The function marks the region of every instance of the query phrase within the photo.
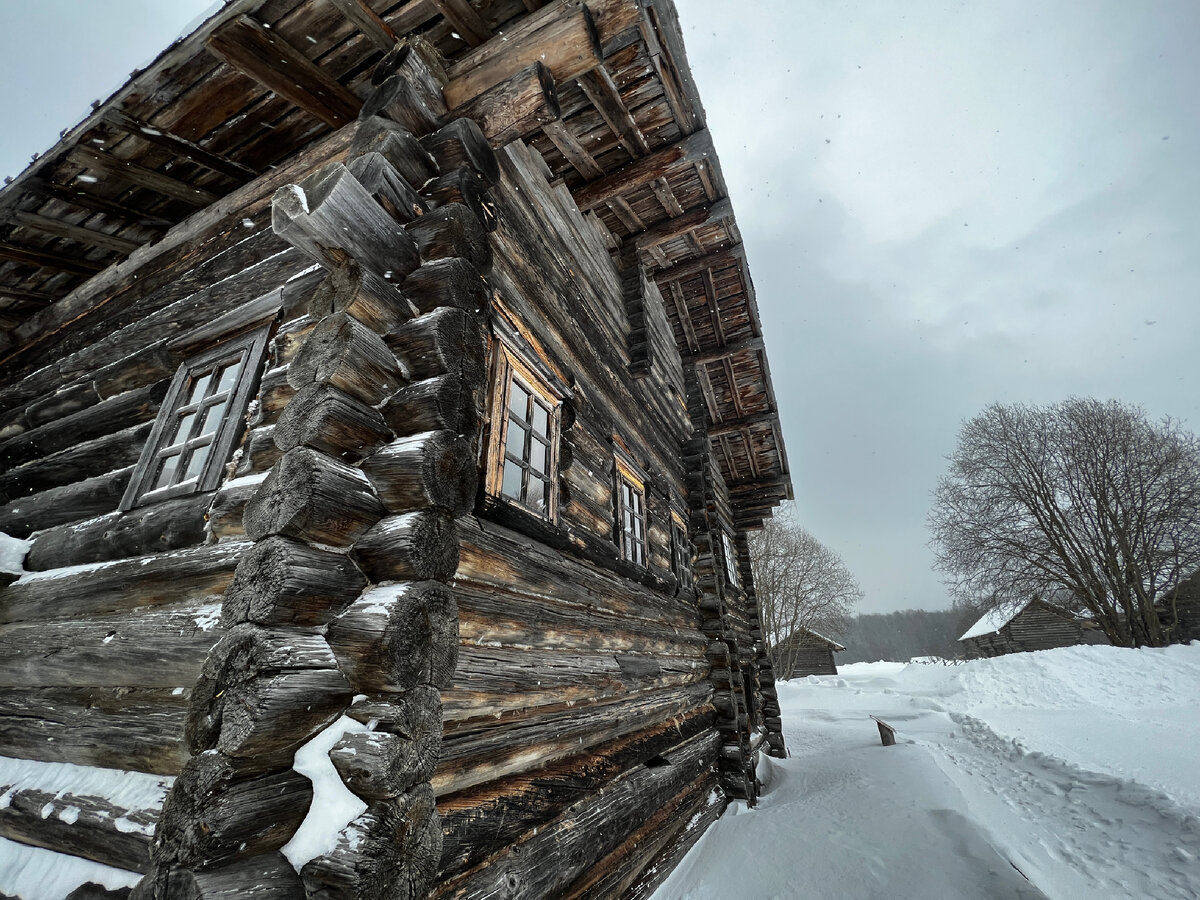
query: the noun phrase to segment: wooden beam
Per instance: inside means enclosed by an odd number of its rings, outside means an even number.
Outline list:
[[[741,431],[754,426],[775,423],[778,419],[778,412],[769,412],[750,415],[741,418],[710,425],[706,428],[706,433],[710,438]]]
[[[53,294],[48,292],[17,289],[6,287],[0,287],[0,297],[23,301],[41,303],[51,303],[59,299],[60,295]]]
[[[561,116],[558,93],[552,75],[543,64],[535,62],[461,106],[452,109],[453,116],[466,116],[476,121],[493,147],[501,147],[519,138],[528,138]]]
[[[140,246],[139,242],[118,237],[61,221],[34,213],[16,210],[8,213],[5,217],[12,223],[58,237],[83,243],[93,247],[100,247],[127,255]]]
[[[106,264],[64,257],[60,255],[22,247],[4,242],[0,242],[0,258],[38,267],[88,277],[106,268]]]
[[[342,14],[348,20],[378,48],[386,53],[393,49],[399,39],[397,33],[363,0],[329,0]]]
[[[723,345],[727,343],[720,312],[717,294],[711,271],[707,269],[701,272],[705,295],[714,332],[719,344]]]
[[[598,32],[588,7],[582,6],[566,14],[556,6],[559,15],[548,17],[541,13],[528,17],[498,40],[487,42],[451,66],[448,71],[450,80],[444,91],[447,106],[452,109],[460,106],[535,62],[545,65],[555,82],[562,83],[578,77],[602,64],[603,58]]]
[[[732,206],[727,198],[686,211],[683,216],[677,216],[656,224],[634,237],[640,250],[660,244],[680,236],[691,230],[732,216]]]
[[[578,84],[631,157],[637,158],[646,155],[649,149],[648,143],[621,98],[615,83],[604,66],[600,66],[578,77]]]
[[[438,15],[438,10],[431,0],[409,0],[396,12],[390,15],[390,26],[397,35],[404,35],[416,30]]]
[[[267,89],[285,98],[306,112],[335,129],[354,121],[362,104],[355,95],[304,55],[262,24],[245,14],[216,30],[208,39],[206,45],[210,52]]]
[[[477,47],[487,42],[493,35],[492,31],[467,0],[432,0],[434,5],[463,41],[472,47]]]
[[[613,197],[606,204],[632,235],[644,232],[645,226],[630,205],[622,197]]]
[[[169,228],[176,224],[174,220],[151,214],[102,197],[98,197],[75,185],[61,185],[35,178],[29,178],[21,186],[46,198],[53,198],[76,207],[119,217],[132,223],[152,228]]]
[[[683,329],[688,350],[697,353],[700,344],[696,334],[687,308],[686,299],[679,284],[672,280],[668,285],[668,291]]]
[[[205,189],[192,186],[172,177],[142,166],[90,148],[84,145],[78,145],[70,151],[68,158],[73,163],[105,176],[117,178],[133,185],[197,206],[206,206],[219,199],[219,195]]]
[[[545,124],[543,131],[546,136],[576,170],[587,180],[603,177],[604,171],[563,122],[560,120]]]
[[[682,215],[684,210],[678,201],[666,177],[660,177],[651,182],[650,186],[656,197],[669,215],[674,216]]]
[[[678,281],[707,270],[717,270],[745,264],[745,253],[743,244],[738,244],[695,258],[682,261],[668,268],[661,269],[653,273],[652,277],[661,284],[670,281]]]
[[[193,142],[173,134],[163,129],[132,117],[117,108],[105,111],[105,119],[131,134],[150,143],[166,148],[177,156],[243,183],[257,177],[258,173],[248,167],[206,150]]]
[[[737,353],[749,350],[765,350],[763,338],[756,337],[740,341],[736,341],[717,348],[700,350],[683,356],[683,362],[694,365],[701,365],[723,360]]]
[[[580,209],[594,208],[613,196],[624,194],[645,185],[683,165],[693,164],[699,160],[710,156],[714,153],[710,132],[703,130],[634,161],[611,173],[579,188],[573,195]]]

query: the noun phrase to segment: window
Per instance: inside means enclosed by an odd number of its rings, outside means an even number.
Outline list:
[[[691,547],[688,537],[686,523],[682,515],[675,511],[671,513],[672,573],[676,576],[680,591],[689,591],[693,589]]]
[[[627,463],[617,458],[617,510],[621,558],[640,566],[647,566],[646,543],[645,483]]]
[[[267,328],[263,327],[222,344],[184,362],[176,372],[121,504],[122,510],[169,497],[215,489],[237,435],[237,425],[244,413],[252,385],[252,377],[265,347]]]
[[[492,419],[492,464],[489,468],[487,490],[548,520],[553,520],[555,514],[556,488],[555,482],[559,401],[533,372],[505,348],[501,347],[498,383],[501,387],[495,398]]]
[[[729,583],[734,589],[740,589],[740,580],[738,574],[738,570],[737,555],[731,538],[727,532],[722,531],[722,540],[724,552],[726,576]]]

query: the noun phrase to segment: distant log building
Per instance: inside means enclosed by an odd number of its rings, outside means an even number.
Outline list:
[[[844,646],[812,630],[802,628],[795,631],[782,641],[777,649],[776,661],[781,659],[790,663],[790,671],[779,676],[786,678],[797,678],[809,675],[837,675],[834,653],[846,650]]]
[[[989,611],[959,639],[967,658],[991,657],[1010,653],[1050,649],[1085,644],[1108,644],[1107,639],[1094,623],[1064,608],[1040,599],[1034,599],[1016,612],[1000,610]]]
[[[773,673],[764,651],[746,538],[792,490],[752,283],[670,0],[233,0],[129,81],[0,193],[0,528],[18,559],[0,598],[0,836],[126,871],[135,898],[645,897],[733,798],[756,799],[758,753],[785,753]],[[315,760],[360,803],[351,819],[336,822],[293,757],[319,736]],[[328,840],[292,840],[302,823]]]

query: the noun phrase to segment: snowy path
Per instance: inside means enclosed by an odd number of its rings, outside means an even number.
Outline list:
[[[1200,898],[1200,773],[1196,762],[1200,736],[1200,646],[1140,652],[1078,647],[950,667],[883,664],[850,667],[840,676],[781,684],[780,694],[791,759],[767,763],[768,792],[756,811],[736,805],[715,825],[656,894],[656,900],[835,898],[1150,898]],[[898,729],[898,746],[882,748],[869,712],[879,715]]]

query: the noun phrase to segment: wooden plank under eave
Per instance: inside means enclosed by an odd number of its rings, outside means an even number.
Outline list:
[[[743,244],[736,244],[699,257],[683,260],[675,264],[652,273],[652,277],[660,284],[673,281],[678,281],[706,270],[720,270],[745,263],[745,252]]]
[[[85,244],[94,247],[99,247],[127,255],[139,247],[140,243],[33,213],[16,210],[9,213],[7,217],[12,223],[47,234]]]
[[[90,148],[82,144],[71,150],[68,157],[71,162],[101,175],[120,179],[130,184],[197,206],[206,206],[219,199],[219,195],[207,190],[193,186],[172,177],[145,167]]]
[[[480,46],[492,37],[492,31],[467,0],[432,0],[435,6],[463,41],[472,47]]]
[[[649,150],[648,143],[629,110],[624,103],[613,79],[604,67],[600,66],[580,76],[577,83],[630,156],[636,158],[646,155]]]
[[[545,65],[556,82],[569,81],[603,64],[602,51],[595,24],[587,7],[581,6],[573,12],[545,20],[541,27],[529,30],[520,25],[500,38],[489,41],[453,65],[448,72],[450,79],[443,92],[447,106],[453,110],[537,61]]]
[[[695,228],[731,217],[733,212],[729,199],[722,199],[713,203],[693,208],[682,215],[671,218],[652,226],[634,237],[639,248],[654,246],[676,238]]]
[[[398,39],[396,32],[363,0],[329,0],[335,7],[378,48],[386,52],[393,49]]]
[[[546,124],[543,128],[543,132],[569,163],[586,179],[596,179],[603,176],[603,170],[591,155],[582,145],[566,125],[560,120]]]
[[[703,350],[690,354],[684,354],[682,360],[685,364],[698,365],[723,360],[740,352],[751,350],[764,350],[764,340],[760,337],[757,337],[731,343],[720,347]]]
[[[675,143],[659,149],[648,155],[636,160],[605,176],[582,186],[574,194],[577,205],[582,209],[593,208],[612,197],[638,188],[666,175],[679,166],[692,164],[714,153],[711,136],[707,130],[701,130]]]
[[[10,244],[6,242],[0,242],[0,259],[5,259],[42,268],[88,277],[104,269],[107,265],[86,260],[66,258],[61,255],[39,251]]]
[[[727,421],[717,424],[709,425],[705,431],[710,438],[737,432],[758,425],[774,423],[778,418],[778,412],[772,412],[749,415],[742,418]]]
[[[362,102],[348,89],[322,70],[302,53],[257,21],[243,14],[216,31],[208,38],[206,45],[210,52],[267,89],[276,93],[330,126],[337,128],[354,121]]]
[[[253,169],[209,151],[190,141],[159,127],[137,119],[118,109],[105,110],[105,119],[125,131],[149,143],[163,147],[179,157],[191,161],[220,174],[236,179],[241,183],[258,176]]]

